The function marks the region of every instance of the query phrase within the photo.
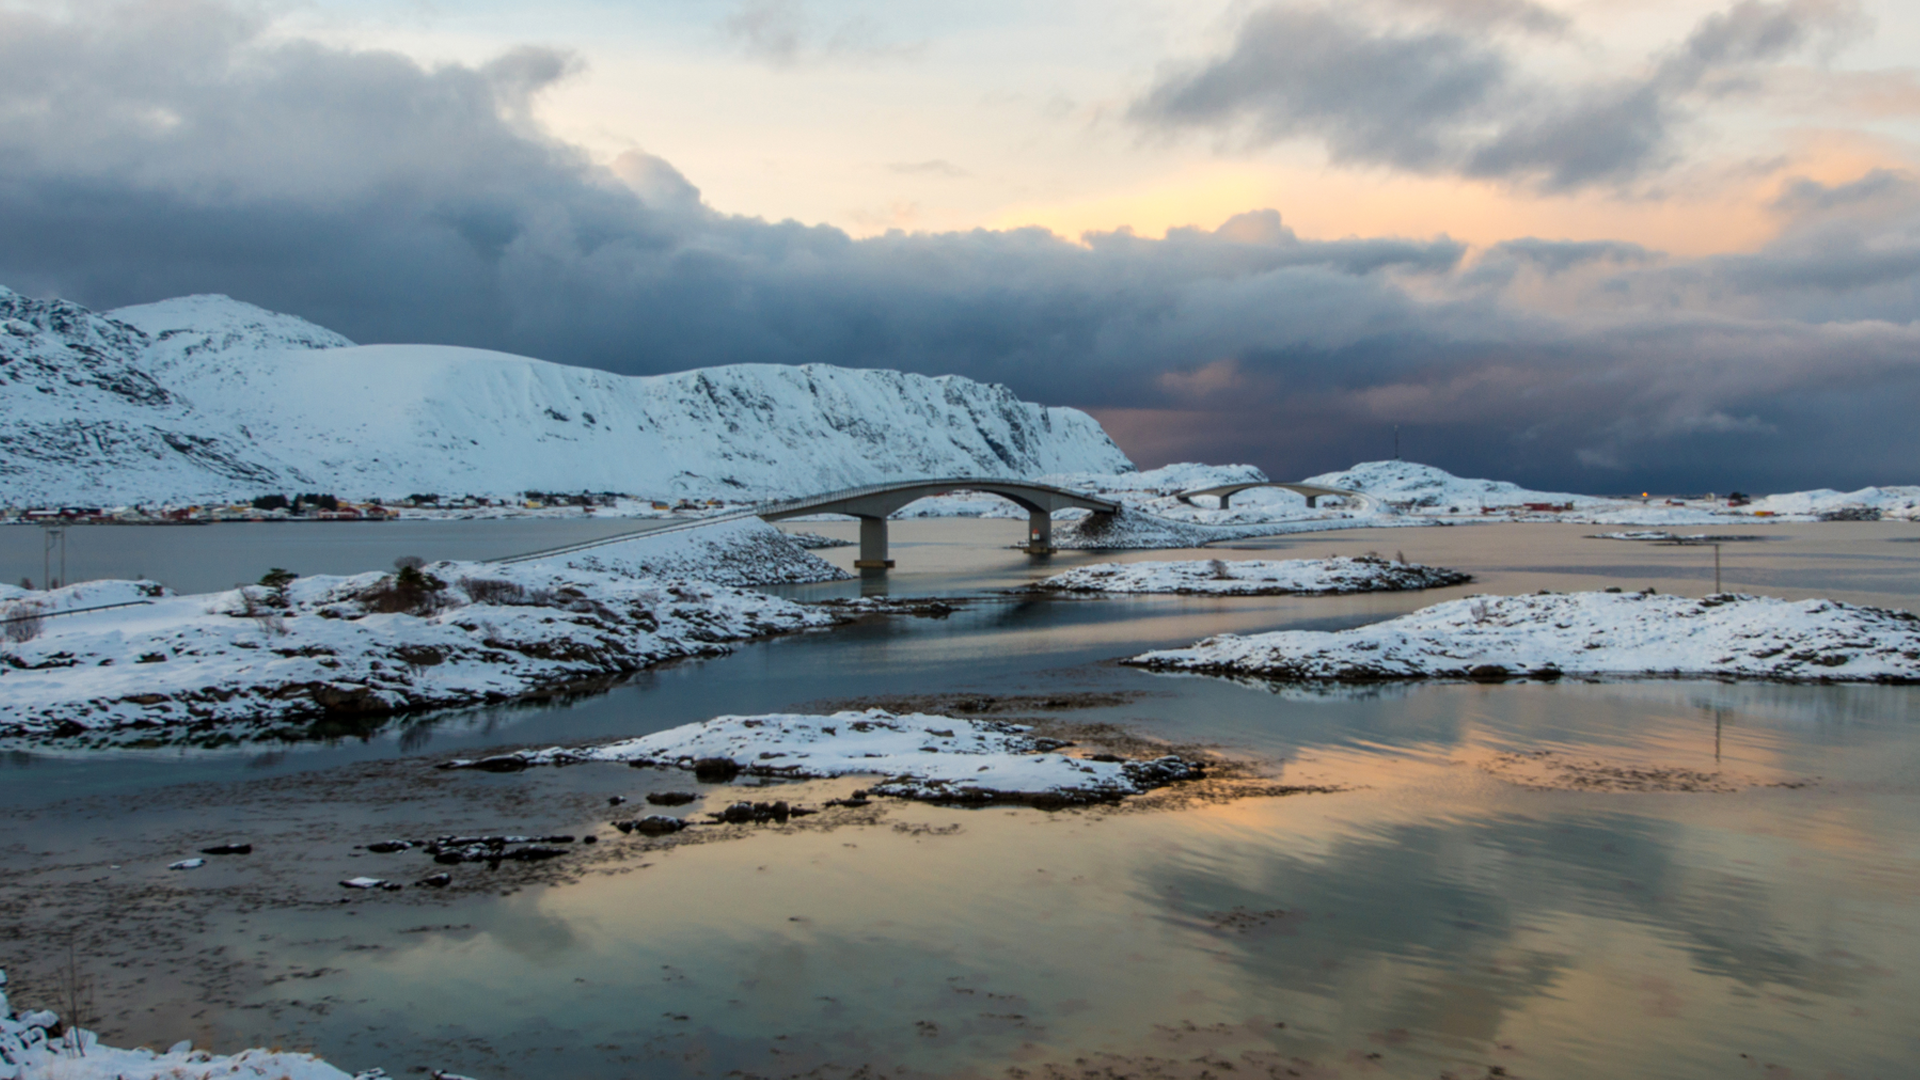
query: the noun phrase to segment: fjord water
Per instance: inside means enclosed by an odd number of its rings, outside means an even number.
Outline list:
[[[169,785],[324,771],[382,757],[438,758],[485,745],[564,742],[642,733],[709,716],[889,694],[1123,692],[1134,698],[1062,715],[1255,756],[1284,782],[1346,789],[1138,814],[894,807],[880,824],[676,848],[642,870],[440,905],[303,903],[238,915],[200,930],[203,947],[262,953],[301,978],[258,979],[216,1009],[195,1005],[191,989],[154,978],[103,1029],[136,1041],[307,1046],[352,1067],[433,1065],[481,1077],[771,1075],[1006,1075],[1010,1069],[1132,1073],[1342,1076],[1900,1076],[1920,1054],[1920,695],[1915,689],[1658,682],[1410,686],[1331,694],[1121,669],[1111,659],[1228,630],[1351,626],[1466,593],[1619,586],[1698,594],[1711,589],[1711,551],[1582,539],[1593,528],[1514,526],[1335,533],[1235,544],[1236,550],[1124,557],[1296,557],[1375,550],[1475,572],[1475,585],[1421,594],[1334,598],[1064,600],[985,594],[1092,556],[1061,554],[1044,568],[1011,551],[1022,522],[895,522],[893,595],[973,593],[981,598],[944,619],[888,617],[749,646],[726,658],[661,669],[605,694],[561,704],[427,718],[359,739],[280,748],[92,756],[25,753],[0,778],[9,812],[32,821],[36,847],[81,852],[110,811],[74,795],[123,791],[127,817]],[[1781,527],[1722,551],[1727,589],[1920,607],[1920,528],[1864,523]],[[1503,754],[1548,751],[1565,758],[1735,777],[1738,792],[1546,791],[1507,783],[1482,766]],[[541,791],[627,782],[631,771],[580,768],[478,780]],[[308,856],[345,867],[357,830]],[[802,598],[859,593],[859,581],[785,590]]]

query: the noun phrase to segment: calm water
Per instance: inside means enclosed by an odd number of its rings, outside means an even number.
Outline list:
[[[1408,687],[1334,696],[1116,668],[1112,658],[1225,630],[1355,625],[1463,593],[1622,585],[1701,594],[1712,587],[1712,551],[1580,539],[1589,528],[1508,526],[1331,534],[1237,546],[1224,557],[1283,557],[1376,550],[1475,571],[1476,585],[1410,596],[1311,599],[1039,601],[990,595],[946,620],[882,619],[747,647],[728,658],[661,669],[608,694],[558,706],[462,714],[399,725],[362,740],[162,757],[16,754],[0,778],[0,805],[30,810],[47,847],[82,858],[95,818],[64,810],[69,795],[119,791],[128,821],[178,783],[301,774],[369,759],[642,733],[713,715],[875,694],[1143,690],[1129,703],[1074,715],[1261,756],[1292,783],[1336,783],[1352,790],[1146,815],[898,808],[882,825],[679,848],[643,871],[427,908],[374,902],[249,912],[201,930],[201,947],[265,952],[316,977],[246,989],[235,1006],[196,1014],[191,990],[154,978],[128,1037],[169,1043],[185,1022],[202,1043],[308,1045],[352,1067],[442,1066],[481,1077],[801,1075],[1006,1075],[1010,1068],[1083,1072],[1238,1075],[1527,1077],[1914,1076],[1920,1042],[1920,690],[1663,683]],[[1920,549],[1911,526],[1786,526],[1722,552],[1726,588],[1920,605]],[[1037,564],[1010,550],[1022,522],[896,522],[891,591],[902,595],[998,589],[1086,557]],[[1756,784],[1734,794],[1595,794],[1520,788],[1479,767],[1501,752],[1543,750],[1582,760],[1717,772]],[[480,780],[504,785],[622,784],[633,771],[580,769]],[[458,542],[482,545],[485,523],[449,523]],[[805,597],[860,591],[852,582],[791,590]],[[216,528],[112,531],[227,535]],[[505,551],[556,541],[516,535]]]

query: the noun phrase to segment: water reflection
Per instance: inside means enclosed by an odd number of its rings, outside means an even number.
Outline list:
[[[1146,1059],[1306,1062],[1321,1075],[1482,1076],[1495,1065],[1518,1077],[1711,1076],[1770,1061],[1801,1075],[1896,1075],[1915,1051],[1920,878],[1912,767],[1920,750],[1915,689],[1644,684],[1417,688],[1388,698],[1287,699],[1213,680],[1152,680],[1174,691],[1113,708],[1137,722],[1273,751],[1288,776],[1324,769],[1356,791],[1222,804],[1185,813],[1097,815],[904,807],[882,826],[681,848],[646,869],[471,906],[444,920],[464,929],[395,936],[410,912],[298,915],[296,960],[328,969],[328,1014],[310,1017],[271,991],[224,1019],[239,1037],[309,1040],[371,1060],[401,1030],[417,1056],[479,1074],[540,1066],[580,1076],[762,1074],[974,1074],[1106,1053],[1116,1071],[1147,1072]],[[1637,760],[1711,762],[1716,720],[1727,765],[1823,778],[1811,788],[1643,795],[1532,790],[1496,780],[1471,765],[1482,750],[1541,745]]]

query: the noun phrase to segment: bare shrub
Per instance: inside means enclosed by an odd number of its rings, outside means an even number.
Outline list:
[[[45,620],[43,605],[35,601],[19,601],[0,607],[0,633],[8,643],[20,644],[34,640],[43,632]]]
[[[63,1024],[68,1052],[74,1056],[85,1057],[86,1042],[81,1033],[82,1028],[98,1022],[95,1013],[94,982],[92,976],[83,972],[78,961],[78,952],[74,931],[68,931],[67,961],[57,975],[60,1004],[64,1006]]]
[[[1475,624],[1485,623],[1490,615],[1490,610],[1486,601],[1482,599],[1476,599],[1469,605],[1469,614]]]
[[[419,556],[405,555],[396,558],[393,562],[396,572],[403,572],[409,570],[418,571],[426,565],[426,561]]]
[[[252,619],[263,633],[283,637],[288,631],[281,611],[275,604],[275,591],[258,586],[243,585],[237,589],[240,607],[237,616]]]
[[[1210,561],[1210,568],[1212,579],[1217,580],[1229,580],[1231,576],[1227,564],[1224,560],[1216,559]]]
[[[459,585],[475,603],[495,605],[523,605],[528,603],[527,590],[523,585],[508,580],[463,577],[458,580]]]

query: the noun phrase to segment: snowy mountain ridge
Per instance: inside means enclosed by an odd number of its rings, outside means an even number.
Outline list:
[[[1023,402],[1007,388],[964,379],[828,366],[732,365],[635,378],[484,350],[434,345],[358,345],[325,328],[221,296],[191,296],[97,314],[64,300],[36,300],[0,288],[0,408],[9,420],[0,437],[0,501],[18,505],[220,502],[274,491],[317,491],[357,497],[434,493],[506,496],[529,490],[614,491],[659,497],[763,499],[929,475],[1028,476],[1069,472],[1130,473],[1134,467],[1093,418],[1078,410]]]

